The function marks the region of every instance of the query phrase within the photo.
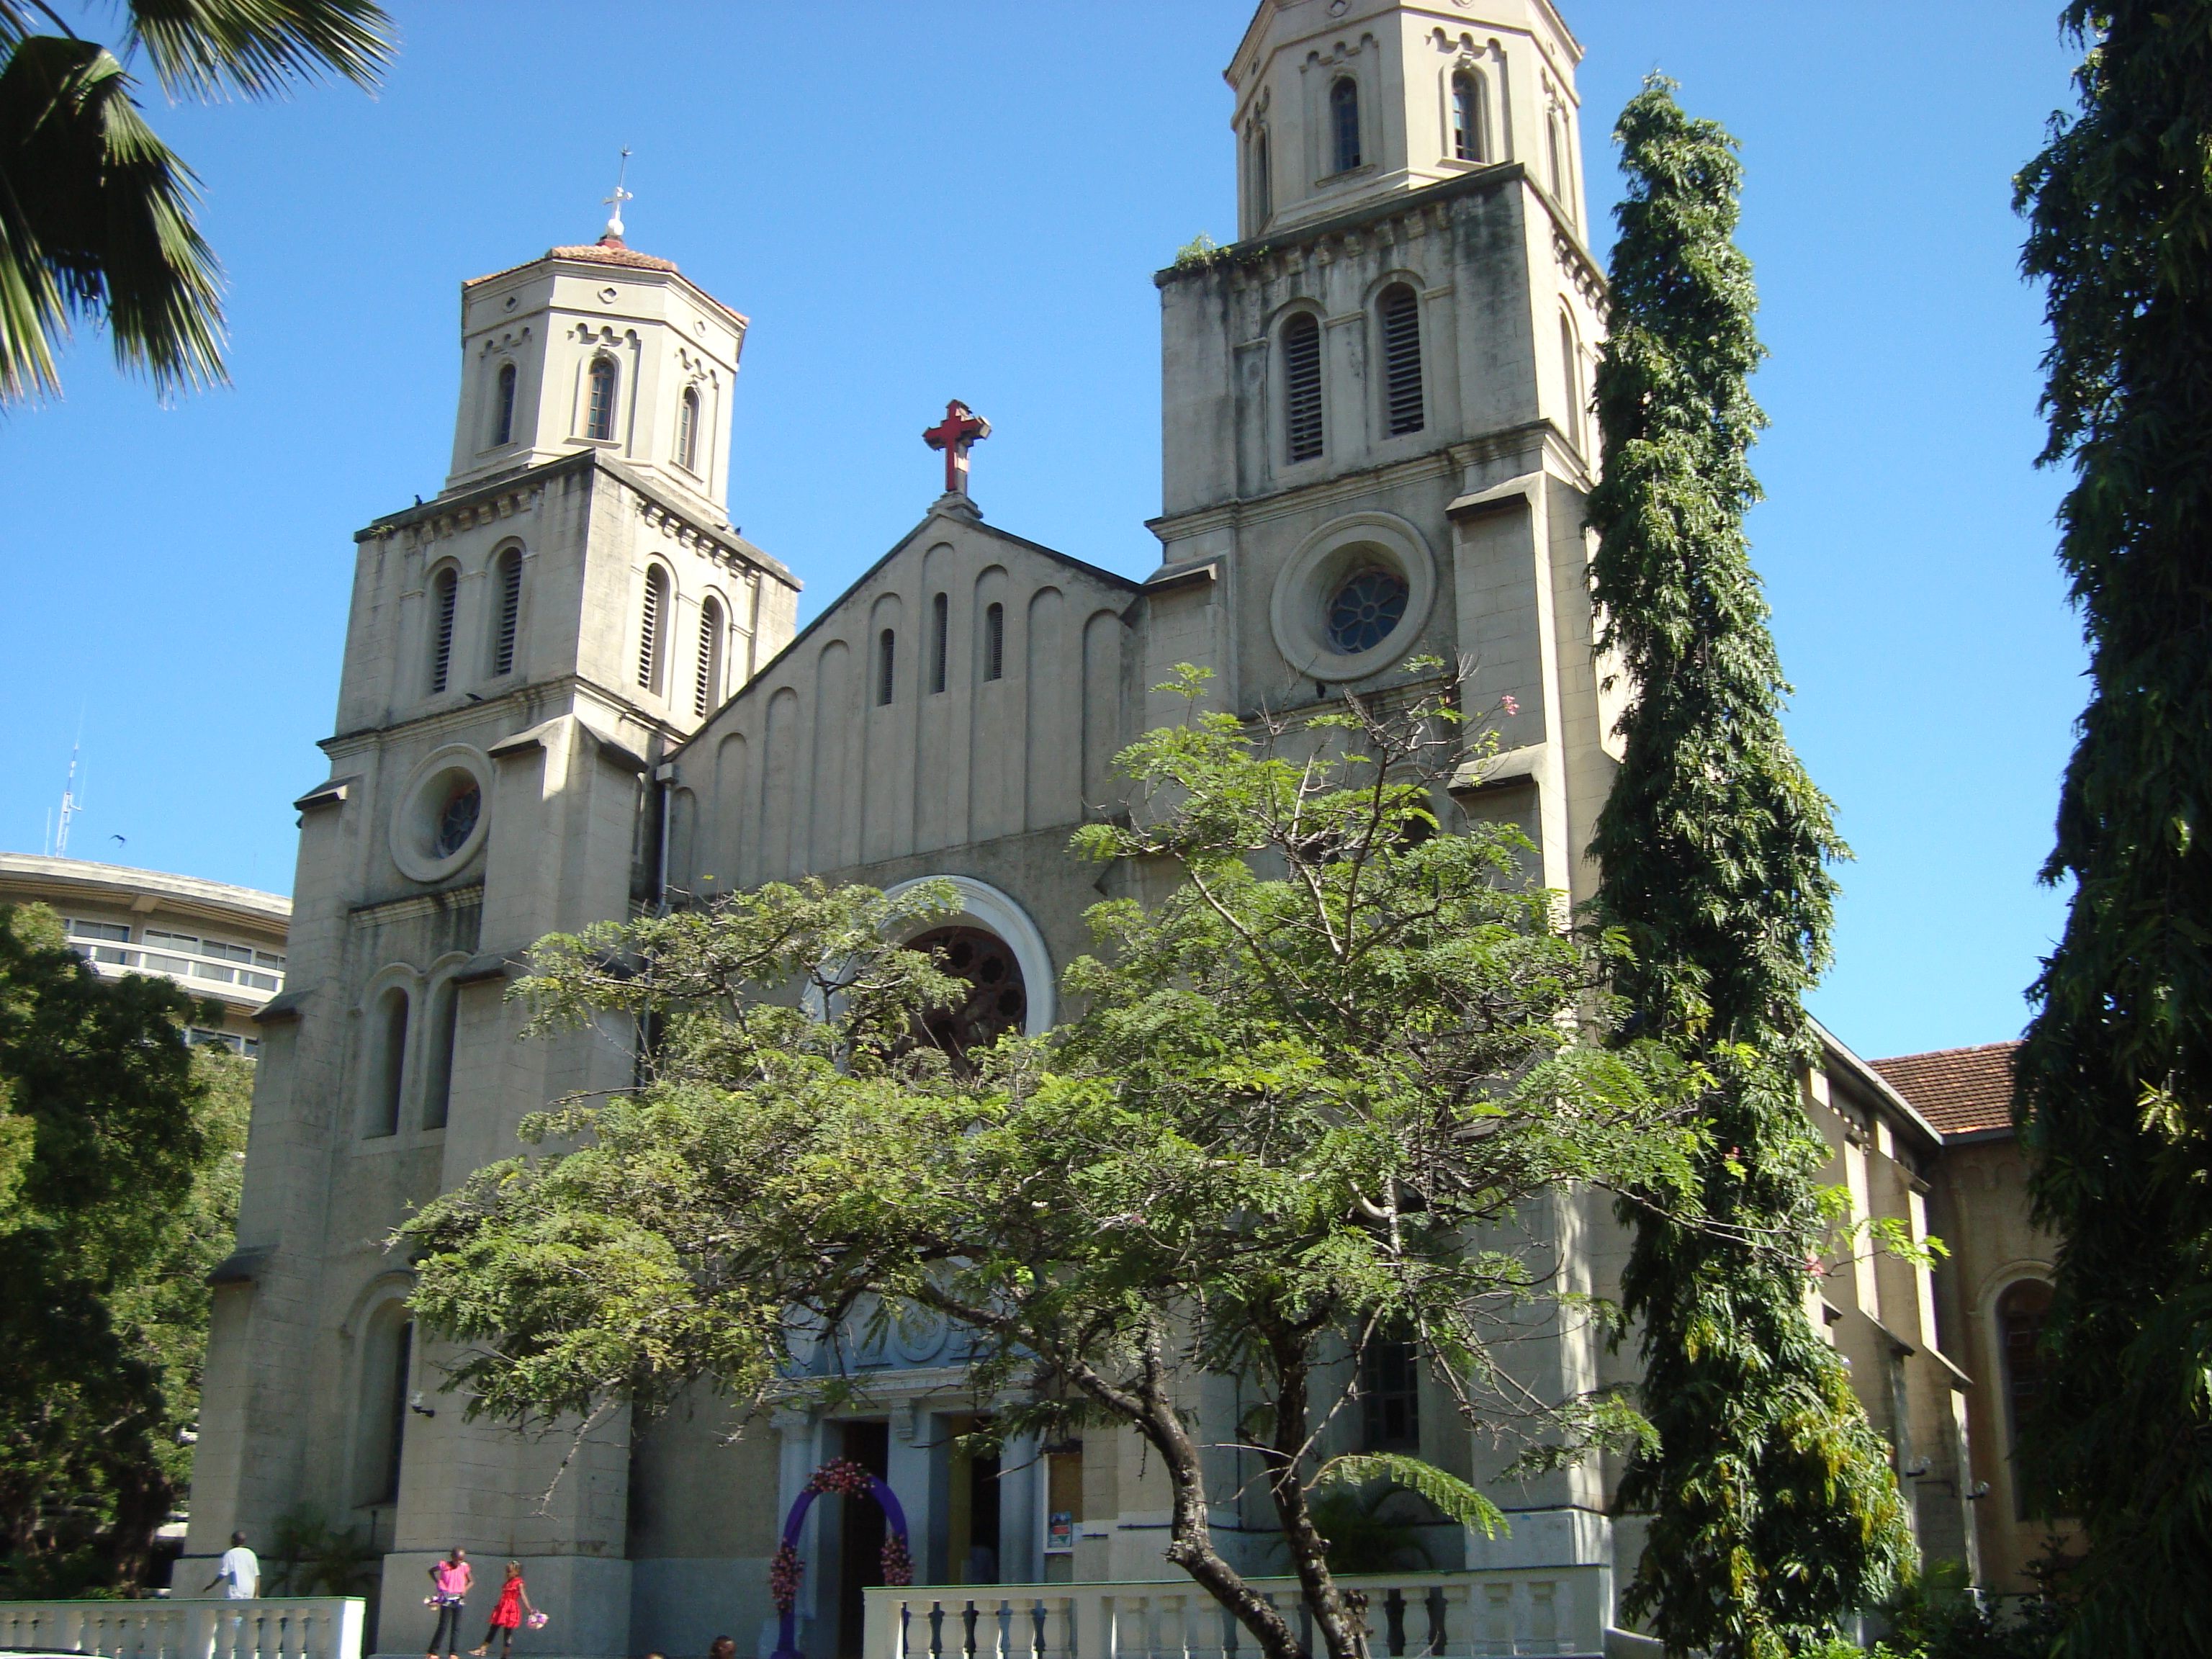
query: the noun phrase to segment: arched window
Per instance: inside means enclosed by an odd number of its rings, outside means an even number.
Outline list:
[[[370,1046],[369,1090],[366,1136],[371,1138],[391,1136],[398,1133],[404,1080],[410,1002],[404,988],[395,986],[386,989],[374,1005],[368,1035]]]
[[[1293,463],[1317,458],[1323,453],[1323,425],[1320,326],[1313,314],[1301,312],[1291,317],[1282,332],[1282,354],[1285,384],[1285,414],[1288,459]]]
[[[680,401],[676,459],[687,470],[697,471],[696,452],[701,409],[700,398],[695,387],[686,387]]]
[[[663,686],[664,634],[668,607],[669,585],[666,572],[657,564],[648,568],[641,605],[636,681],[641,687],[659,695]]]
[[[516,392],[517,371],[513,362],[501,366],[496,382],[493,442],[495,447],[506,445],[512,441]]]
[[[1996,1300],[1995,1325],[2003,1375],[2006,1449],[2008,1454],[2016,1448],[2021,1427],[2042,1394],[2046,1366],[2040,1343],[2052,1297],[2051,1285],[2039,1279],[2021,1279],[2008,1286]],[[2027,1519],[2027,1495],[2023,1484],[2014,1481],[2016,1518]]]
[[[1251,197],[1254,216],[1253,233],[1256,234],[1264,229],[1273,213],[1271,140],[1268,127],[1263,123],[1255,128],[1251,144]]]
[[[1005,614],[1003,604],[994,602],[988,606],[984,619],[983,678],[988,682],[1003,678],[1005,657]]]
[[[428,676],[428,691],[434,696],[448,690],[458,597],[458,571],[449,565],[434,574],[431,586],[431,630]]]
[[[1360,167],[1362,160],[1359,128],[1358,96],[1355,82],[1348,76],[1337,78],[1329,92],[1333,172],[1340,173]]]
[[[1547,151],[1551,192],[1563,210],[1567,210],[1571,194],[1566,149],[1562,114],[1555,105],[1547,112]]]
[[[448,1121],[454,1048],[457,1035],[458,988],[450,979],[441,981],[431,993],[430,1025],[422,1126],[426,1129],[442,1128]]]
[[[880,631],[878,644],[876,702],[878,705],[888,705],[892,702],[895,687],[896,645],[895,630],[886,628]]]
[[[2051,1285],[2039,1279],[2021,1279],[2007,1287],[1996,1303],[1996,1330],[2001,1343],[2008,1421],[2008,1445],[2015,1444],[2022,1423],[2041,1393],[2045,1368],[2041,1349],[2042,1334],[2052,1297]]]
[[[1419,1388],[1420,1370],[1415,1343],[1402,1335],[1394,1339],[1377,1333],[1366,1341],[1360,1354],[1359,1382],[1364,1449],[1369,1452],[1416,1452],[1419,1446]]]
[[[411,1367],[412,1325],[403,1303],[392,1301],[378,1309],[367,1322],[366,1340],[362,1343],[356,1489],[361,1505],[396,1504],[398,1493]]]
[[[696,714],[702,719],[715,707],[721,695],[724,623],[724,612],[719,599],[710,596],[702,604],[694,703]]]
[[[1487,118],[1484,82],[1480,75],[1473,70],[1461,70],[1451,76],[1452,142],[1454,158],[1465,161],[1481,162],[1488,161],[1486,141]]]
[[[1583,380],[1583,368],[1578,337],[1571,319],[1564,311],[1560,316],[1559,326],[1565,406],[1565,434],[1577,452],[1584,452],[1584,419],[1586,398]]]
[[[617,374],[615,363],[605,356],[595,358],[589,369],[586,428],[586,437],[594,440],[611,440],[614,434]]]
[[[949,596],[941,591],[933,599],[930,673],[930,690],[932,693],[943,693],[946,690],[949,622]]]
[[[1377,307],[1382,337],[1388,432],[1394,435],[1420,431],[1425,424],[1425,416],[1419,299],[1411,286],[1398,283],[1383,290]]]
[[[520,548],[509,548],[500,556],[495,566],[496,605],[491,643],[490,673],[495,678],[510,673],[514,665],[523,569],[523,552]]]

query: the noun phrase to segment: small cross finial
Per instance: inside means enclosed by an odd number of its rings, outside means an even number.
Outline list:
[[[966,495],[969,469],[969,448],[974,441],[990,436],[991,428],[988,421],[973,413],[965,404],[957,399],[949,401],[944,421],[921,434],[930,448],[944,450],[945,457],[945,494]]]
[[[634,198],[632,194],[623,186],[626,179],[627,161],[632,152],[626,146],[620,152],[621,161],[617,184],[612,194],[604,201],[611,207],[611,215],[605,229],[604,237],[620,242],[625,234],[622,216],[622,204]]]

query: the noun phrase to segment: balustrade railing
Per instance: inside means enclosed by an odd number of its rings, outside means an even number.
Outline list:
[[[1210,1595],[1187,1578],[1159,1582],[871,1589],[867,1590],[864,1659],[1259,1659],[1260,1650],[1249,1634]],[[1368,1659],[1597,1659],[1607,1653],[1607,1589],[1604,1568],[1576,1567],[1347,1577],[1338,1581],[1358,1599]],[[1294,1579],[1251,1581],[1299,1632],[1309,1652],[1320,1650]]]
[[[76,1654],[95,1659],[361,1659],[365,1602],[359,1597],[239,1599],[167,1598],[133,1601],[0,1601],[0,1651]]]

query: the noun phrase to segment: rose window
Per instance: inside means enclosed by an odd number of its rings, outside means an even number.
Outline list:
[[[1340,655],[1356,655],[1372,648],[1389,635],[1404,617],[1410,592],[1407,581],[1394,572],[1371,567],[1355,574],[1344,583],[1327,606],[1326,635],[1330,648]]]
[[[441,807],[432,836],[432,857],[441,859],[451,857],[465,845],[476,827],[482,808],[481,789],[472,778],[463,777],[456,780]]]
[[[1024,1030],[1027,1009],[1024,976],[1011,948],[994,934],[969,927],[950,927],[930,931],[908,942],[906,948],[934,954],[941,970],[968,983],[969,993],[959,1003],[932,1011],[920,1019],[922,1030],[933,1045],[957,1057],[973,1048],[991,1047],[1004,1032]]]

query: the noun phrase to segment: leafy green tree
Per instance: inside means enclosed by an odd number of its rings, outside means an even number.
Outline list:
[[[1627,949],[1614,981],[1642,1034],[1675,1041],[1711,1072],[1697,1185],[1704,1219],[1687,1224],[1656,1200],[1623,1206],[1638,1231],[1623,1283],[1625,1308],[1642,1322],[1643,1397],[1659,1443],[1634,1457],[1619,1496],[1622,1506],[1651,1512],[1650,1539],[1627,1598],[1672,1652],[1763,1656],[1821,1640],[1849,1611],[1880,1601],[1910,1553],[1910,1534],[1893,1476],[1836,1355],[1807,1319],[1808,1266],[1827,1231],[1814,1178],[1826,1152],[1799,1100],[1799,1067],[1814,1054],[1801,998],[1828,960],[1833,884],[1825,863],[1844,854],[1823,798],[1790,750],[1781,725],[1784,685],[1741,523],[1759,492],[1747,454],[1764,419],[1747,387],[1760,357],[1750,263],[1734,244],[1741,172],[1734,140],[1715,123],[1689,119],[1656,76],[1626,108],[1616,131],[1628,183],[1612,266],[1609,332],[1595,380],[1604,475],[1589,505],[1600,540],[1592,573],[1604,636],[1634,695],[1620,725],[1626,754],[1590,848],[1603,866],[1595,914]]]
[[[2023,268],[2047,285],[2049,464],[2071,463],[2077,477],[2060,510],[2060,555],[2090,647],[2090,694],[2063,781],[2047,880],[2075,884],[2065,932],[2033,990],[2038,1006],[2016,1063],[2016,1113],[2031,1159],[2036,1217],[2058,1237],[2045,1390],[2021,1436],[2021,1466],[2041,1513],[2081,1519],[2088,1552],[2069,1581],[2080,1598],[2068,1654],[2212,1650],[2212,477],[2203,463],[2212,428],[2212,5],[2202,0],[2105,0],[2067,6],[2063,25],[2088,52],[2075,77],[2080,108],[2053,121],[2049,145],[2020,175],[2017,201],[2031,219]]]
[[[1134,1428],[1160,1460],[1173,1489],[1167,1556],[1233,1613],[1270,1659],[1297,1659],[1300,1635],[1214,1547],[1207,1516],[1253,1462],[1331,1659],[1352,1659],[1359,1640],[1310,1502],[1315,1490],[1395,1482],[1463,1523],[1495,1528],[1498,1512],[1466,1482],[1407,1456],[1328,1453],[1346,1370],[1378,1333],[1408,1332],[1471,1421],[1525,1433],[1549,1456],[1635,1424],[1587,1401],[1551,1401],[1518,1422],[1488,1341],[1495,1323],[1567,1301],[1511,1226],[1524,1200],[1561,1182],[1668,1188],[1686,1175],[1686,1079],[1666,1051],[1579,1040],[1577,1019],[1604,1024],[1593,963],[1557,924],[1557,896],[1523,888],[1514,831],[1437,834],[1425,759],[1461,745],[1448,709],[1431,701],[1386,724],[1353,712],[1297,732],[1207,714],[1149,734],[1121,758],[1146,793],[1130,823],[1088,825],[1076,842],[1158,896],[1102,903],[1090,914],[1107,954],[1071,964],[1065,988],[1083,1012],[1047,1036],[954,1057],[916,1042],[921,1016],[969,988],[891,939],[921,926],[952,894],[772,885],[695,910],[541,941],[530,981],[538,1027],[650,1031],[634,1092],[562,1106],[525,1127],[575,1150],[495,1164],[425,1211],[402,1235],[417,1257],[416,1316],[465,1345],[450,1381],[500,1418],[660,1406],[701,1378],[750,1404],[865,1392],[830,1358],[850,1334],[927,1310],[974,1343],[968,1383],[1005,1435],[1101,1421]],[[1250,1415],[1206,1441],[1189,1410],[1204,1376],[1237,1376]]]
[[[187,1049],[181,1025],[211,1011],[165,980],[103,980],[64,945],[58,921],[40,906],[0,908],[0,1145],[11,1149],[10,1189],[0,1212],[0,1571],[19,1593],[46,1593],[141,1580],[154,1534],[184,1492],[207,1320],[206,1273],[231,1245],[250,1090],[250,1066],[225,1051]]]
[[[133,96],[136,84],[116,55],[97,41],[81,38],[46,0],[0,0],[0,404],[58,391],[57,348],[75,319],[104,319],[120,366],[147,374],[163,393],[222,380],[218,265],[193,223],[194,175],[144,122]],[[168,97],[275,96],[293,82],[332,72],[368,88],[389,55],[388,21],[372,0],[126,0],[122,56],[143,53]]]

